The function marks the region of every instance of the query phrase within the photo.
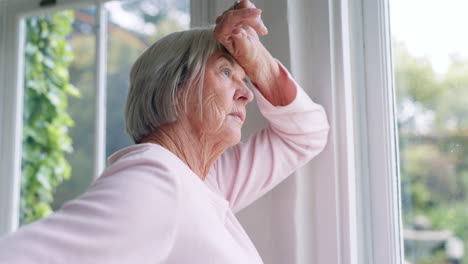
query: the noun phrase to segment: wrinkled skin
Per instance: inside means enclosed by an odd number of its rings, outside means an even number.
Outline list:
[[[204,84],[201,107],[194,101],[190,102],[191,111],[188,111],[188,119],[191,125],[201,138],[209,137],[213,139],[217,138],[221,142],[227,147],[237,144],[240,140],[241,136],[241,129],[246,117],[246,104],[252,101],[253,95],[246,84],[246,74],[242,67],[227,53],[217,52],[208,59],[205,71]]]

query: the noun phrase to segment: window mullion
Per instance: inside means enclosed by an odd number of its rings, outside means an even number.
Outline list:
[[[352,6],[356,7],[351,15],[353,53],[353,85],[355,89],[355,101],[358,123],[356,132],[358,144],[359,162],[359,199],[361,203],[360,210],[361,248],[361,255],[365,263],[380,263],[384,264],[403,263],[403,257],[401,229],[401,217],[398,169],[398,159],[396,129],[394,107],[392,57],[390,50],[391,41],[389,27],[388,0],[352,0]]]
[[[105,158],[106,152],[105,148],[106,144],[106,91],[107,65],[107,15],[104,3],[98,3],[96,6],[97,13],[96,36],[97,41],[95,55],[96,53],[96,69],[95,109],[96,113],[95,124],[94,151],[94,178],[96,179],[105,168]]]
[[[0,211],[4,217],[0,217],[0,235],[6,234],[12,232],[18,228],[19,220],[19,201],[20,197],[21,157],[22,127],[23,91],[23,67],[24,59],[23,52],[25,32],[25,28],[24,21],[16,15],[15,11],[10,13],[11,7],[4,3],[5,9],[2,8],[1,18],[3,23],[1,45],[4,49],[4,65],[10,66],[1,69],[4,71],[0,74],[3,80],[3,84],[0,88],[2,91],[1,103],[2,109],[0,143],[0,181]]]

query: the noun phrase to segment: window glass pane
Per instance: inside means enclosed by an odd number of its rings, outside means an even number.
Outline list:
[[[92,181],[94,114],[95,45],[96,39],[94,32],[95,16],[95,7],[67,10],[26,18],[26,27],[24,93],[23,140],[21,193],[21,223],[23,224],[42,217],[57,209],[66,201],[75,197],[84,191]]]
[[[468,200],[468,31],[467,0],[432,1],[414,0],[390,0],[391,25],[397,107],[402,203],[403,212],[405,257],[408,263],[434,264],[449,263],[461,263],[468,264]]]
[[[125,133],[124,110],[127,92],[129,87],[129,74],[132,64],[141,53],[154,42],[163,36],[169,33],[189,28],[190,21],[188,0],[144,0],[140,1],[130,0],[125,1],[114,1],[106,3],[106,8],[109,14],[108,45],[107,99],[106,150],[107,157],[123,147],[132,144],[129,136]]]

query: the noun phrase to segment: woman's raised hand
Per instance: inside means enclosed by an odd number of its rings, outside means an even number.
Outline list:
[[[290,81],[286,72],[281,70],[278,63],[272,56],[259,40],[259,35],[266,35],[268,31],[261,18],[261,10],[256,8],[255,5],[248,0],[242,0],[226,11],[216,19],[216,26],[214,30],[215,37],[230,53],[245,71],[252,82],[269,102],[276,106],[283,106],[288,104],[293,101],[296,95],[296,86]]]
[[[230,53],[243,68],[252,80],[261,79],[262,72],[258,71],[265,68],[266,64],[270,64],[272,58],[270,54],[259,40],[259,35],[266,35],[268,31],[261,18],[261,10],[256,8],[255,5],[248,0],[243,0],[226,11],[216,19],[216,26],[214,30],[215,37],[219,42],[223,44]]]

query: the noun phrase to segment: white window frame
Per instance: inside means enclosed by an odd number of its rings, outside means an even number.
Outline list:
[[[356,136],[355,140],[357,148],[357,168],[359,192],[358,200],[361,210],[358,210],[359,218],[359,234],[361,263],[404,263],[402,231],[399,166],[399,161],[397,147],[397,138],[393,75],[393,66],[391,52],[391,43],[388,0],[350,0],[350,26],[352,65],[352,80],[356,118]]]

